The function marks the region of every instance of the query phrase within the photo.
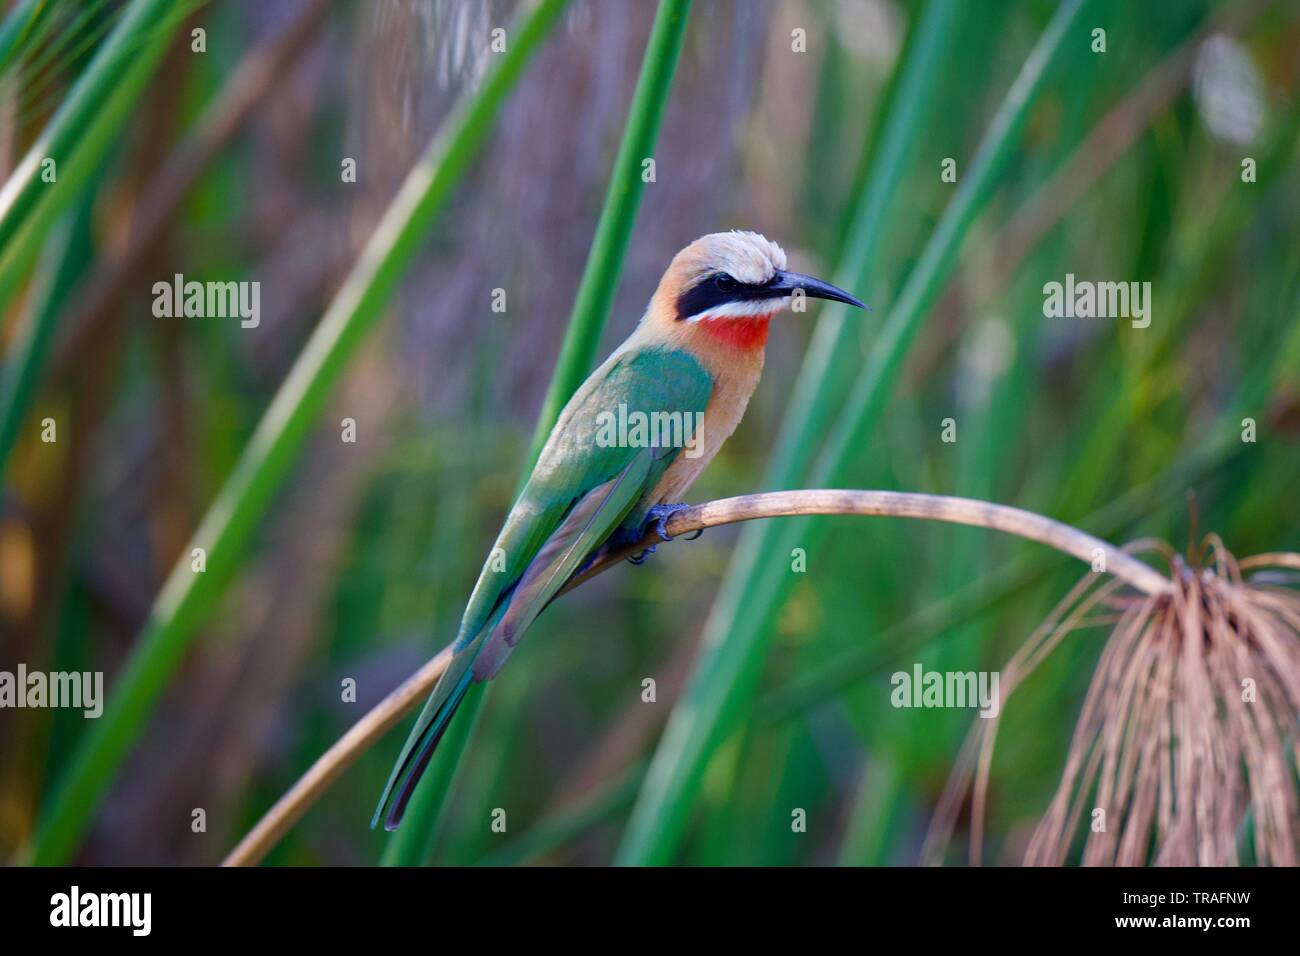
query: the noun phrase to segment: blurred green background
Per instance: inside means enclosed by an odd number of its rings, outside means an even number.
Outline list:
[[[980,195],[949,279],[939,281],[866,440],[851,440],[834,484],[972,496],[1039,511],[1116,542],[1217,532],[1235,554],[1300,549],[1300,258],[1296,128],[1300,2],[1127,4],[1094,0],[1071,23],[1005,160]],[[110,688],[164,581],[394,193],[459,98],[473,96],[490,64],[489,31],[514,20],[516,3],[393,0],[359,3],[218,0],[171,11],[184,19],[76,193],[41,236],[0,233],[0,338],[11,392],[28,331],[47,314],[51,340],[6,460],[0,521],[0,669],[103,670]],[[388,308],[351,363],[112,783],[73,859],[86,863],[214,864],[325,748],[447,641],[515,489],[588,254],[656,8],[650,2],[573,0],[507,97],[490,135],[427,233]],[[765,610],[751,621],[717,598],[740,534],[734,527],[663,547],[644,568],[619,567],[554,604],[491,686],[427,858],[437,864],[613,861],[664,725],[689,680],[711,694],[697,649],[711,607],[716,634],[763,634],[747,657],[756,691],[733,698],[682,820],[655,838],[660,863],[913,864],[972,712],[893,709],[889,676],[900,669],[992,670],[1000,667],[1083,570],[1038,546],[976,530],[893,520],[832,518],[797,540],[808,560],[768,609],[756,590],[736,600]],[[631,331],[671,254],[703,232],[756,229],[785,246],[794,269],[850,284],[875,309],[845,331],[809,440],[824,445],[1004,98],[1058,8],[1053,2],[741,1],[695,3],[600,354]],[[1020,692],[1004,714],[990,788],[985,859],[1015,863],[1052,793],[1105,632],[1074,634]],[[0,57],[0,165],[7,180],[125,15],[124,4],[52,2],[39,28]],[[772,457],[817,320],[817,308],[774,324],[764,379],[740,428],[691,493],[695,501],[775,487]],[[0,709],[0,855],[21,853],[88,723],[77,711]],[[275,864],[372,864],[389,838],[366,827],[407,725],[404,721],[337,783],[266,859]],[[160,225],[159,238],[93,312],[87,294],[115,266],[174,162],[266,42],[297,28],[302,39]],[[154,318],[151,285],[180,272],[188,279],[261,282],[261,321]],[[1152,323],[1044,317],[1043,285],[1066,277],[1152,283]],[[752,537],[754,553],[789,572],[790,553]],[[871,199],[888,204],[868,238],[859,231]],[[892,166],[877,165],[891,138],[909,143]],[[356,419],[357,443],[340,442],[341,419]],[[964,817],[948,859],[964,861]],[[507,810],[506,833],[490,829],[492,809]],[[58,422],[57,442],[41,441],[44,418]],[[356,159],[356,183],[341,181],[343,159]],[[807,811],[807,832],[791,832],[794,809]],[[656,703],[642,702],[643,679],[657,681]]]

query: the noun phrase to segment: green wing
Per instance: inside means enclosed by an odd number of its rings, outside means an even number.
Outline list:
[[[494,677],[532,622],[583,561],[599,547],[654,487],[681,449],[610,442],[611,422],[660,413],[695,416],[704,411],[712,393],[712,379],[694,357],[681,350],[645,349],[617,354],[596,370],[567,404],[540,455],[529,480],[509,514],[484,565],[465,612],[451,660],[405,743],[372,821],[373,827],[382,816],[388,829],[396,828],[414,787],[470,683]]]
[[[693,415],[704,411],[712,392],[712,379],[695,358],[682,350],[646,349],[616,355],[595,371],[567,404],[538,459],[529,480],[512,509],[485,564],[465,612],[458,641],[467,644],[483,628],[501,598],[518,583],[548,541],[585,495],[618,477],[645,448],[622,446],[603,441],[604,415],[619,416],[621,404],[629,414],[678,413]],[[640,478],[642,495],[650,491],[681,449],[662,449]],[[606,529],[605,537],[617,527],[617,521]]]

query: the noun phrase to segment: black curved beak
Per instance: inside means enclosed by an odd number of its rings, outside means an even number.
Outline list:
[[[849,293],[833,285],[800,273],[782,270],[777,272],[772,281],[766,288],[786,294],[793,294],[796,289],[802,289],[806,296],[845,303],[869,311],[870,307]]]

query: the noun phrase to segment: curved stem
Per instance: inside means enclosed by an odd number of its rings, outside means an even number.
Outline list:
[[[260,861],[306,811],[355,760],[424,699],[445,669],[451,657],[450,647],[446,647],[362,717],[322,755],[268,811],[222,862],[223,866],[251,865]]]
[[[769,492],[722,499],[683,509],[666,521],[666,529],[672,537],[716,526],[763,518],[819,514],[917,518],[997,530],[1040,542],[1093,565],[1100,557],[1106,571],[1150,595],[1170,593],[1171,585],[1163,575],[1104,541],[1058,521],[1021,509],[978,500],[947,496],[900,492],[822,489]],[[564,586],[562,594],[622,559],[659,540],[653,531],[635,545],[600,553],[591,566]]]
[[[1063,523],[1017,508],[966,498],[901,492],[821,489],[761,493],[716,500],[677,511],[664,524],[672,538],[713,527],[756,519],[814,514],[917,518],[998,530],[1047,545],[1092,565],[1100,559],[1104,570],[1150,596],[1161,596],[1172,592],[1171,581],[1153,569],[1106,542]],[[273,806],[222,862],[223,866],[253,865],[259,862],[328,787],[380,737],[428,694],[450,660],[450,648],[445,648],[369,712],[320,757],[304,775]],[[650,528],[639,543],[600,551],[589,567],[568,582],[562,594],[660,540],[656,531]]]

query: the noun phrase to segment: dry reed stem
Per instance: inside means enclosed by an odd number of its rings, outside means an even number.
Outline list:
[[[896,492],[850,490],[804,490],[764,493],[717,500],[680,510],[666,521],[666,531],[674,537],[722,525],[761,518],[815,514],[918,518],[998,530],[1043,543],[1091,564],[1102,559],[1107,572],[1151,596],[1170,593],[1171,581],[1112,545],[1055,520],[1019,509],[970,499]],[[321,756],[273,806],[221,863],[225,866],[253,865],[260,861],[340,774],[432,689],[450,657],[447,647],[369,712]],[[624,558],[660,541],[653,528],[636,545],[600,551],[590,566],[567,583],[561,594],[606,570]]]
[[[302,816],[306,811],[357,758],[424,698],[444,671],[451,656],[447,646],[361,718],[323,754],[267,812],[222,862],[223,867],[256,864]]]

